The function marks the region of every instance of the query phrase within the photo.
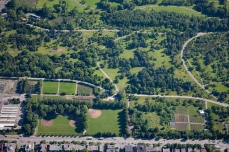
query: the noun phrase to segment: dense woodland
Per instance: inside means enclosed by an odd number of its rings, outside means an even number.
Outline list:
[[[224,19],[220,20],[216,18],[212,18],[206,19],[199,17],[191,16],[170,12],[163,11],[157,12],[153,10],[149,12],[148,12],[141,10],[121,10],[123,11],[118,11],[110,13],[104,12],[102,15],[102,20],[104,20],[106,24],[115,26],[119,27],[123,27],[130,28],[134,30],[139,30],[145,27],[162,26],[169,28],[176,29],[181,31],[185,31],[191,29],[195,32],[200,31],[226,31],[229,29],[227,25],[228,23],[228,19]]]

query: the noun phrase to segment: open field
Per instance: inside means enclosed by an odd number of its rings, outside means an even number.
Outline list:
[[[178,114],[187,114],[187,108],[182,106],[178,106],[177,108],[176,106],[176,110],[175,113]]]
[[[202,131],[204,128],[204,126],[200,124],[190,124],[190,130]]]
[[[67,82],[60,82],[60,95],[62,93],[66,93],[68,95],[74,95],[76,91],[76,83],[74,82],[75,83]]]
[[[186,130],[190,129],[186,126],[188,126],[188,123],[176,123],[176,130],[184,130],[182,131]]]
[[[92,89],[88,87],[81,85],[77,85],[77,95],[82,96],[90,96],[92,92]]]
[[[52,7],[56,4],[59,4],[59,0],[47,0],[49,1],[45,0],[38,0],[37,4],[37,8],[40,8],[44,6],[45,3],[47,7]],[[82,11],[84,10],[84,7],[78,4],[73,0],[68,0],[66,1],[68,5],[68,9],[69,11],[73,9],[75,6],[77,10]]]
[[[194,115],[189,115],[190,121],[190,123],[204,123],[204,118],[200,116]]]
[[[175,122],[188,122],[188,115],[184,115],[178,114],[180,115],[176,114],[175,117]]]
[[[188,106],[188,114],[191,115],[198,115],[198,107],[190,106]]]
[[[142,113],[144,118],[146,119],[144,120],[148,120],[148,121],[150,128],[155,128],[156,127],[160,128],[161,127],[160,122],[160,117],[154,112],[149,112],[147,113]]]
[[[69,125],[70,120],[65,116],[57,116],[53,121],[53,125],[49,127],[46,127],[42,126],[41,121],[42,120],[39,120],[38,129],[38,133],[36,134],[40,135],[38,134],[47,135],[77,135],[76,128],[77,127],[73,127]]]
[[[185,8],[179,7],[165,6],[158,6],[151,8],[156,11],[165,11],[178,13],[193,16],[191,15],[198,16],[204,16],[200,13],[196,12],[193,10],[189,10]]]
[[[58,82],[56,82],[44,81],[43,84],[43,93],[46,94],[57,94],[58,88]]]
[[[102,115],[100,117],[96,118],[92,118],[88,116],[88,125],[87,134],[91,135],[95,134],[99,132],[107,132],[116,133],[118,135],[120,131],[120,123],[119,119],[120,120],[122,116],[121,114],[121,110],[102,110]]]

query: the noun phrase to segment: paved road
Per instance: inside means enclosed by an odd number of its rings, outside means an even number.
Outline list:
[[[181,59],[183,63],[183,65],[185,68],[185,69],[190,76],[196,84],[204,90],[205,90],[205,93],[206,92],[210,95],[214,97],[216,100],[217,98],[215,96],[211,95],[211,91],[210,93],[207,89],[206,91],[205,89],[204,85],[203,85],[200,83],[198,81],[192,74],[190,71],[189,71],[184,59],[183,60],[184,54],[184,50],[188,44],[190,42],[194,39],[203,35],[208,34],[206,33],[198,33],[197,35],[193,37],[186,41],[182,48],[181,53]]]
[[[168,95],[163,96],[159,95],[151,95],[137,94],[133,94],[131,95],[142,97],[157,97],[172,98],[178,98],[193,99],[201,100],[212,103],[226,107],[228,107],[229,105],[225,103],[222,103],[214,101],[207,99],[197,97],[185,96],[168,96],[170,95],[166,96]]]
[[[158,139],[160,140],[152,139],[145,139],[129,138],[125,139],[121,137],[109,138],[104,138],[104,140],[98,140],[98,138],[92,138],[92,140],[87,140],[87,137],[45,137],[37,137],[33,136],[29,137],[9,136],[5,137],[4,136],[0,136],[0,140],[4,139],[5,140],[16,140],[20,143],[21,142],[34,142],[38,143],[42,140],[46,140],[46,142],[53,141],[64,141],[62,140],[69,141],[85,141],[89,142],[91,141],[95,142],[99,142],[103,144],[107,143],[111,143],[112,142],[117,144],[115,145],[121,148],[122,148],[127,144],[134,144],[145,142],[143,143],[148,143],[152,144],[156,143],[161,143],[161,147],[162,146],[168,143],[172,144],[172,143],[191,144],[201,144],[203,147],[204,145],[205,144],[216,144],[216,145],[221,147],[221,150],[224,150],[225,148],[229,148],[229,144],[224,142],[221,141],[223,140],[215,140],[214,142],[209,140],[189,140],[183,141],[180,139],[176,140],[172,140]]]
[[[53,30],[57,32],[59,31],[60,32],[70,32],[74,31],[83,32],[94,32],[101,31],[99,29],[95,29],[89,30],[81,29],[83,30]],[[32,27],[46,31],[49,31],[49,29],[42,28],[37,26],[35,26],[31,24],[25,24],[27,25],[31,27]],[[102,31],[119,32],[118,31],[120,30],[116,29],[102,29]]]
[[[26,79],[27,78],[29,80],[44,80],[42,81],[47,80],[62,81],[70,81],[74,82],[88,85],[94,87],[100,88],[102,90],[106,90],[102,88],[103,87],[97,86],[96,85],[86,82],[77,80],[67,79],[53,79],[43,78],[39,78],[25,77],[0,77],[1,78],[8,78],[15,79],[19,78],[22,79]]]

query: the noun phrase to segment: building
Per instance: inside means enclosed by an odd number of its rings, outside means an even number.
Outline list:
[[[14,127],[16,124],[17,117],[18,115],[19,109],[18,105],[11,104],[5,105],[2,103],[1,102],[0,111],[1,109],[0,116],[0,130],[2,130],[6,127]]]
[[[116,148],[115,149],[115,145],[108,145],[106,149],[106,152],[115,152]]]
[[[5,152],[15,152],[16,146],[16,144],[14,143],[4,143],[3,150]]]
[[[146,147],[146,152],[153,152],[154,150],[154,148],[150,146],[148,147]]]
[[[133,147],[130,145],[126,145],[125,148],[125,152],[133,152]]]
[[[204,115],[206,113],[202,110],[198,110],[198,112],[200,115]]]
[[[206,152],[208,151],[204,148],[202,148],[201,147],[200,152]]]
[[[186,151],[191,152],[194,150],[192,148],[187,148],[189,149]]]
[[[174,150],[173,148],[173,152],[180,152],[180,149],[179,148],[175,148]]]
[[[87,145],[86,148],[87,148],[89,152],[98,152],[99,151],[99,147],[97,146],[91,145]]]
[[[163,146],[162,152],[170,152],[170,148],[164,147]]]
[[[31,13],[26,14],[28,15],[29,19],[34,20],[40,20],[41,18],[41,17]]]

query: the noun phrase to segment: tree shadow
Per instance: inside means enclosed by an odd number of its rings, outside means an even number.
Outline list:
[[[120,135],[124,135],[125,133],[125,123],[124,112],[122,109],[122,111],[118,113],[118,122]]]
[[[47,114],[43,119],[48,120],[56,119],[58,115],[59,114],[53,113],[49,113],[51,114]]]

